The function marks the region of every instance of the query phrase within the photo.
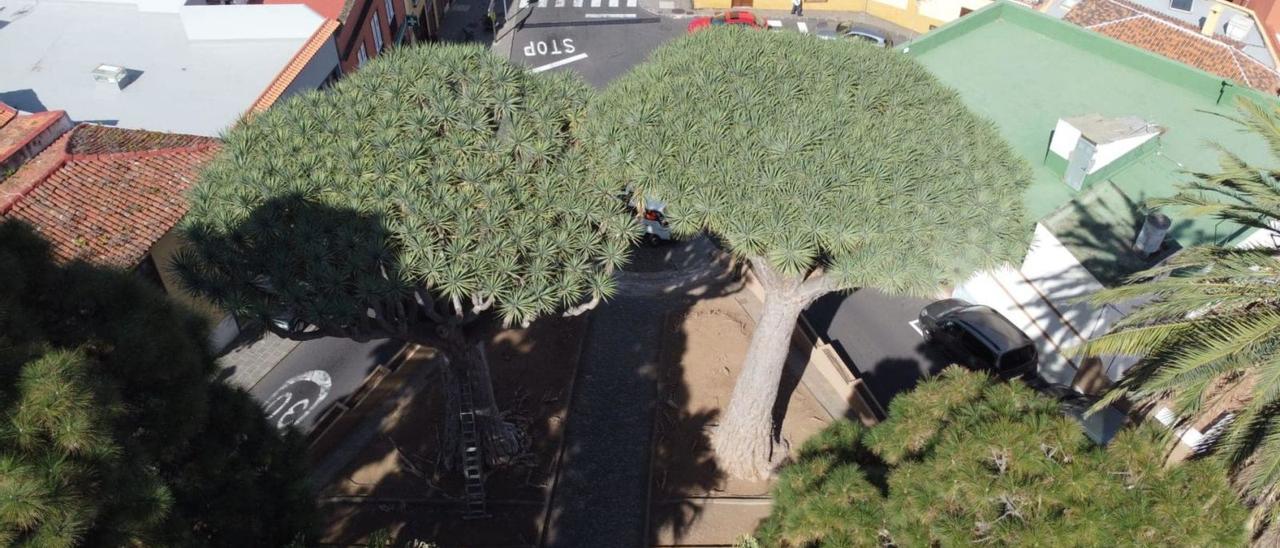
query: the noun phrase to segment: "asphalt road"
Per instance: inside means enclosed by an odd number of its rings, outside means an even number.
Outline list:
[[[363,343],[341,338],[324,338],[301,343],[251,389],[250,393],[263,404],[270,422],[281,428],[293,426],[305,433],[311,430],[327,409],[356,391],[377,365],[386,363],[404,344],[400,342],[382,339]]]
[[[915,386],[922,377],[939,372],[953,361],[941,349],[925,341],[920,333],[912,324],[922,307],[932,302],[928,300],[889,296],[873,289],[862,289],[847,295],[831,294],[819,299],[805,311],[805,317],[820,335],[826,339],[847,362],[852,364],[882,407],[886,409],[894,396]]]
[[[638,7],[627,7],[625,2],[614,2],[616,8],[602,2],[600,7],[592,8],[589,0],[579,8],[572,7],[573,0],[561,1],[567,7],[554,7],[555,0],[542,0],[551,6],[522,10],[516,20],[521,21],[512,42],[511,61],[541,71],[556,71],[571,70],[578,73],[593,86],[602,87],[645,59],[652,50],[667,41],[683,35],[686,31],[687,20],[665,19]]]

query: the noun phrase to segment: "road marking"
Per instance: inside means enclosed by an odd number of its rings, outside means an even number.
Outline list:
[[[626,5],[629,8],[633,8],[637,7],[637,0],[627,0]]]
[[[783,23],[779,20],[775,20],[771,19],[767,21],[767,25],[772,28],[781,28]]]
[[[268,397],[264,407],[269,412],[268,420],[275,419],[279,415],[276,425],[278,429],[283,429],[296,423],[311,413],[328,395],[332,387],[332,380],[329,374],[322,370],[311,370],[288,379]],[[293,401],[294,393],[292,389],[295,384],[305,389],[307,384],[314,385],[316,394],[314,402],[309,398],[302,398],[295,402]],[[304,393],[312,390],[306,389]],[[275,406],[274,410],[270,409]]]
[[[524,9],[528,7],[529,5],[529,0],[520,0],[519,4],[518,9]]]
[[[592,8],[597,8],[601,6],[601,0],[591,0],[591,4],[590,4]]]
[[[588,57],[587,53],[582,53],[569,57],[544,65],[530,69],[530,72],[534,73],[538,73],[562,66],[584,59]]]
[[[804,22],[797,22],[797,27],[800,33],[808,33],[808,28],[806,23]]]
[[[675,8],[675,2],[670,0],[660,0],[658,3],[660,9],[670,10]]]
[[[574,0],[573,5],[575,8],[579,8],[583,7],[583,0]]]
[[[636,18],[638,14],[632,13],[588,13],[583,16],[589,18],[616,18],[620,19],[625,18]]]
[[[921,337],[924,337],[924,333],[921,327],[918,319],[914,320],[908,322],[908,325],[912,327]]]
[[[619,0],[609,0],[608,2],[608,6],[612,8],[615,8],[619,6]]]

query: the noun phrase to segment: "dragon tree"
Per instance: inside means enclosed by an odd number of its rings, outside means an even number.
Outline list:
[[[979,270],[1020,258],[1032,231],[1024,218],[1022,198],[1031,173],[991,124],[968,110],[959,96],[902,53],[847,41],[823,41],[806,35],[717,28],[685,37],[655,52],[646,63],[614,83],[590,109],[584,131],[600,174],[641,199],[652,198],[668,203],[666,213],[676,234],[714,233],[729,251],[749,262],[767,297],[724,418],[712,438],[719,463],[731,474],[750,478],[769,475],[781,457],[771,417],[790,336],[801,311],[815,299],[834,291],[873,287],[893,294],[929,296]]]
[[[434,347],[448,359],[443,376],[446,398],[446,458],[453,461],[459,447],[458,411],[464,382],[473,389],[482,449],[492,465],[527,448],[527,434],[499,414],[478,334],[490,317],[508,325],[526,325],[544,314],[580,314],[614,293],[613,270],[622,265],[639,230],[612,187],[587,178],[584,151],[572,134],[584,116],[591,90],[576,77],[528,73],[476,46],[398,47],[327,90],[303,94],[239,124],[227,133],[224,152],[212,162],[193,191],[183,233],[191,244],[174,265],[188,287],[244,320],[296,341],[338,336],[357,340],[388,338]]]

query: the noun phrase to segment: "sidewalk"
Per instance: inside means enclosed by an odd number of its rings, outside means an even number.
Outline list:
[[[653,426],[652,413],[657,388],[656,371],[663,319],[673,303],[668,299],[623,296],[594,310],[570,405],[562,469],[553,493],[543,545],[549,547],[608,546],[647,546],[646,515],[648,495],[650,443]]]
[[[818,10],[809,10],[809,15],[798,17],[791,15],[788,11],[756,9],[749,7],[741,7],[732,9],[748,11],[770,22],[771,26],[806,32],[814,32],[822,30],[834,30],[837,23],[846,22],[872,27],[884,31],[897,45],[917,38],[921,34],[864,12],[842,12]],[[726,10],[710,9],[695,10],[691,0],[639,0],[640,7],[666,17],[678,19],[712,15]]]
[[[263,337],[257,340],[233,343],[232,349],[217,359],[221,370],[218,375],[229,384],[248,390],[252,388],[281,361],[301,343],[297,341],[282,338],[267,332]]]

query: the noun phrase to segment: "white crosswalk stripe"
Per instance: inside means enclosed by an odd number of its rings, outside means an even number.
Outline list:
[[[800,33],[808,33],[808,28],[806,23],[801,21],[802,22],[797,22],[797,27]]]
[[[629,9],[634,10],[639,8],[639,0],[519,0],[517,9],[568,8],[606,8]],[[638,13],[632,16],[639,16]],[[602,17],[612,17],[607,15]]]

